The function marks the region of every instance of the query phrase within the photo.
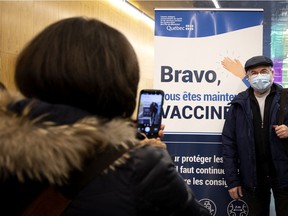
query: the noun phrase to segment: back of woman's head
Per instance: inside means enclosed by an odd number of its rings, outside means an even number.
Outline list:
[[[137,90],[139,79],[139,67],[136,55],[130,43],[122,33],[98,20],[94,19],[87,19],[80,17],[75,17],[59,21],[49,26],[36,36],[20,54],[17,61],[15,75],[15,81],[17,86],[24,96],[31,98],[36,98],[51,103],[57,103],[70,105],[84,109],[94,114],[109,118],[120,116],[131,116],[134,110],[136,103]]]

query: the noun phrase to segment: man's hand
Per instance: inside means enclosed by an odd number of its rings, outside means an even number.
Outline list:
[[[242,189],[241,186],[237,186],[237,187],[232,188],[228,190],[230,197],[234,200],[238,200],[242,198],[240,197],[243,197]]]
[[[275,128],[276,135],[280,138],[288,138],[288,127],[286,125],[282,124],[283,125],[273,125],[273,128]]]

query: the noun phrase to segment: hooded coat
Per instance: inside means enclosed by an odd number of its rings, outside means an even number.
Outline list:
[[[47,187],[52,185],[63,195],[71,200],[63,215],[132,216],[145,215],[153,216],[170,215],[209,216],[210,212],[196,200],[193,193],[176,170],[168,152],[164,149],[150,145],[146,142],[141,142],[136,137],[136,130],[131,121],[120,119],[105,120],[77,108],[64,105],[46,103],[41,101],[16,97],[6,92],[0,92],[0,192],[1,215],[20,215]],[[99,174],[97,166],[104,163],[105,167]],[[118,156],[107,163],[107,158],[112,155]],[[90,180],[82,182],[83,176]]]

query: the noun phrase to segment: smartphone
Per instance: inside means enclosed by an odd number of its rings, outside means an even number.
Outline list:
[[[164,96],[164,92],[162,90],[154,89],[144,89],[140,91],[139,99],[137,117],[137,124],[138,130],[140,133],[144,133],[149,138],[154,138],[158,137],[158,133],[161,126],[163,109]]]

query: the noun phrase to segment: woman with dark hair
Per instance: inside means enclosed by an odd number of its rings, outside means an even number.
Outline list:
[[[134,49],[122,33],[98,20],[75,17],[62,20],[50,25],[34,38],[19,55],[16,65],[15,78],[16,85],[25,98],[19,99],[12,97],[10,93],[3,93],[0,102],[0,175],[1,185],[0,212],[4,215],[39,215],[40,210],[42,214],[53,215],[107,215],[111,216],[164,215],[210,215],[207,209],[197,202],[191,190],[176,171],[169,155],[159,139],[139,139],[131,116],[135,108],[139,78],[139,65]]]

